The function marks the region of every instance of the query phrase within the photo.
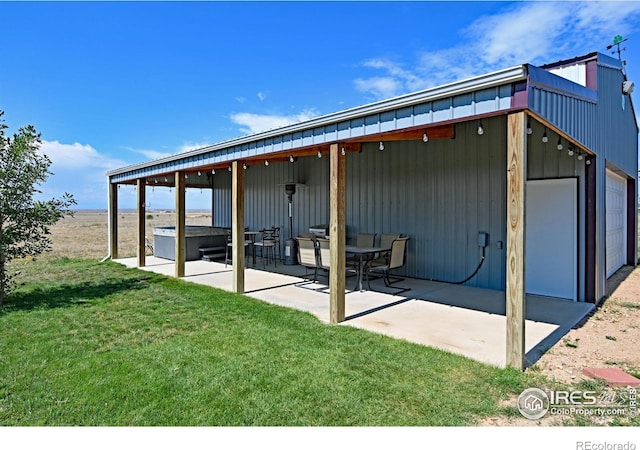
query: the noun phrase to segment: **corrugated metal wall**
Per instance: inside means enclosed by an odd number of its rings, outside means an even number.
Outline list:
[[[456,125],[456,139],[447,140],[386,142],[384,151],[379,151],[377,143],[364,145],[362,153],[347,154],[346,230],[348,243],[353,242],[358,231],[378,233],[397,232],[410,237],[405,274],[414,277],[452,281],[463,280],[474,271],[481,258],[481,251],[477,244],[478,231],[489,232],[490,242],[486,260],[477,277],[470,281],[469,285],[499,289],[505,288],[505,250],[496,248],[497,241],[505,242],[506,121],[503,117],[483,121],[485,135],[477,136],[477,122]],[[305,182],[294,197],[294,235],[307,230],[310,226],[329,222],[329,159],[326,155],[321,159],[314,157],[301,158],[295,163],[282,163],[250,167],[246,172],[245,222],[252,230],[272,225],[281,225],[287,230],[287,202],[282,183],[289,181]],[[215,176],[214,221],[216,226],[230,226],[230,176],[229,172]]]
[[[584,293],[585,253],[585,159],[578,160],[577,153],[569,157],[567,141],[563,141],[563,150],[557,150],[558,135],[547,129],[549,140],[545,145],[541,139],[544,129],[539,123],[533,123],[533,134],[528,136],[527,149],[527,160],[528,180],[572,178],[577,178],[578,192],[578,278],[578,297],[579,301],[584,301]]]

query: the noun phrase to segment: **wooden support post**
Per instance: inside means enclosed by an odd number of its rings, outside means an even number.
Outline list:
[[[143,177],[137,180],[137,267],[144,267],[146,264],[146,229],[145,218],[146,210],[145,206],[146,202],[146,181]]]
[[[330,149],[330,267],[329,279],[330,295],[330,323],[336,324],[345,320],[345,247],[346,241],[345,232],[346,177],[345,166],[346,159],[340,150],[338,144],[331,144]]]
[[[525,186],[527,173],[526,166],[526,149],[525,112],[520,112],[508,115],[507,138],[507,206],[506,290],[506,365],[522,370],[525,368]]]
[[[245,174],[241,164],[237,161],[233,161],[232,166],[232,266],[232,274],[233,278],[232,291],[238,293],[244,293],[245,285],[245,277],[244,268],[245,264],[244,203],[244,188]]]
[[[186,235],[185,198],[186,185],[184,173],[177,171],[175,173],[175,191],[176,189],[175,205],[175,277],[184,277],[185,273],[186,247]]]
[[[109,255],[112,260],[118,258],[118,183],[111,183],[109,179],[109,188],[108,192],[109,196],[108,210],[109,208],[108,221],[108,229],[109,237],[108,235],[109,246],[108,251]]]

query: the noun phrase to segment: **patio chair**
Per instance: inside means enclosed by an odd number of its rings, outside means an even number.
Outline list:
[[[393,241],[401,237],[401,234],[397,233],[383,233],[380,238],[380,248],[391,248]],[[370,261],[368,265],[375,266],[380,266],[388,264],[390,256],[390,251],[386,251],[388,252],[383,252],[376,258]]]
[[[260,249],[260,255],[263,261],[263,268],[266,268],[266,263],[270,259],[274,260],[274,265],[278,266],[277,265],[275,255],[276,240],[274,236],[275,232],[275,229],[264,229],[259,231],[262,235],[262,239],[253,243],[254,247]]]
[[[376,233],[358,233],[356,241],[356,247],[374,247],[375,243],[375,239]],[[359,265],[359,258],[353,257],[347,257],[346,260],[346,266],[351,267],[357,268]]]
[[[319,266],[327,271],[331,270],[330,269],[330,243],[329,239],[323,238],[317,238],[318,246],[319,262]]]
[[[226,239],[227,245],[226,243],[225,260],[225,269],[227,266],[227,264],[232,263],[232,257],[231,259],[232,251],[232,245],[233,247],[232,238],[232,230],[227,228],[226,233]],[[245,240],[244,245],[245,249],[245,253],[247,248],[251,243]],[[246,257],[245,259],[245,268],[246,266]]]
[[[392,270],[400,268],[404,266],[406,262],[406,254],[408,237],[401,237],[394,240],[391,246],[390,257],[388,263],[381,265],[368,265],[366,270],[368,286],[370,290],[370,273],[381,273],[386,287],[398,290],[394,295],[410,290],[410,288],[405,288],[390,286],[394,283],[404,280],[404,278],[398,277],[394,277],[392,282],[389,273]]]
[[[308,279],[309,275],[309,269],[312,269],[314,274],[313,283],[317,282],[318,266],[318,255],[315,240],[309,237],[297,237],[298,256],[299,264],[306,268],[305,278]]]

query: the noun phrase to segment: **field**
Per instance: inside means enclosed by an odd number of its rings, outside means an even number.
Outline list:
[[[100,259],[108,255],[108,225],[106,212],[78,211],[71,217],[66,217],[51,228],[52,250],[47,256],[52,257],[62,257]],[[135,256],[136,242],[137,216],[135,212],[125,211],[118,214],[118,248],[120,257]],[[146,222],[146,234],[149,239],[153,239],[153,227],[176,225],[174,212],[156,211],[148,211]],[[211,225],[211,213],[189,212],[186,216],[186,225]]]

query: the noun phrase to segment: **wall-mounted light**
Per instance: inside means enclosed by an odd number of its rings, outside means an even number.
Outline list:
[[[533,130],[531,126],[530,122],[527,123],[527,128],[526,130],[528,135],[531,135],[533,132]]]
[[[546,144],[548,141],[548,137],[546,129],[546,127],[542,137],[542,142]]]
[[[425,131],[423,135],[423,139],[422,137],[423,142],[427,143],[429,140],[428,134],[426,130]]]
[[[560,136],[558,139],[557,146],[557,148],[560,152],[563,148],[563,146]]]
[[[380,140],[379,146],[379,150],[382,151],[385,149],[384,143],[381,141]]]
[[[483,135],[484,133],[484,129],[482,123],[483,122],[480,122],[477,129],[477,134],[479,135]]]

